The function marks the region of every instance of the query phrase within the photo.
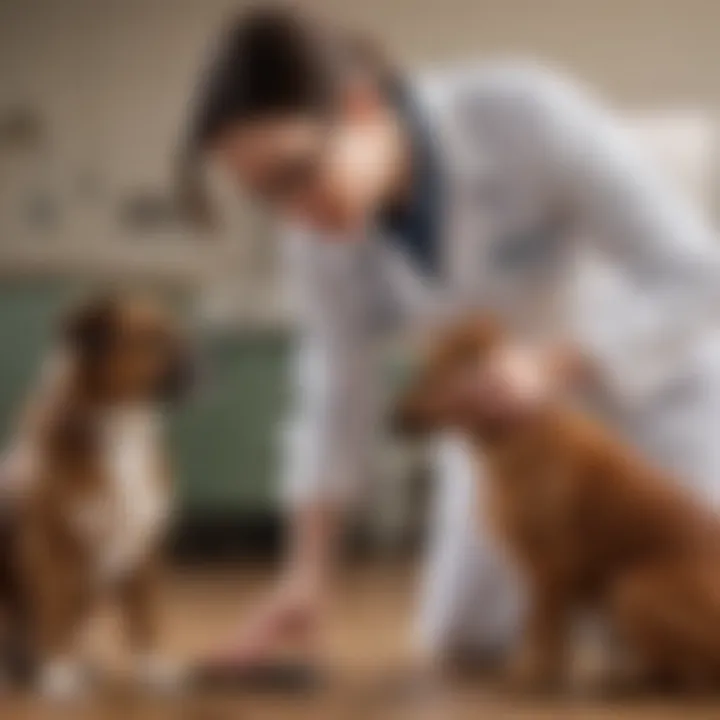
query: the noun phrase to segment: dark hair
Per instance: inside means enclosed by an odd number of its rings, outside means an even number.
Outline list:
[[[230,124],[255,118],[303,112],[321,112],[329,107],[337,91],[339,57],[335,56],[334,39],[326,29],[290,8],[278,6],[254,9],[241,16],[231,27],[223,39],[203,78],[195,103],[192,133],[192,140],[200,147],[212,141]]]
[[[181,158],[180,175],[183,207],[197,219],[208,219],[207,202],[201,192],[198,171],[199,157],[208,145],[234,124],[261,118],[300,114],[321,114],[329,111],[339,94],[348,71],[356,67],[370,69],[384,80],[387,74],[385,63],[372,45],[363,39],[332,29],[300,13],[290,6],[259,6],[246,12],[231,25],[203,75],[191,109],[191,120]]]

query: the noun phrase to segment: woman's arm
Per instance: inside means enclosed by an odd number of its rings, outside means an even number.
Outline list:
[[[720,317],[720,251],[715,234],[698,209],[672,188],[642,153],[612,114],[579,88],[551,74],[533,69],[506,73],[504,91],[506,97],[505,112],[514,116],[507,126],[513,128],[555,201],[565,207],[576,222],[577,231],[613,262],[636,294],[626,312],[611,320],[609,332],[589,330],[587,350],[611,383],[615,381],[624,397],[643,396],[682,365],[686,352],[704,329]]]
[[[287,239],[287,284],[298,325],[298,341],[293,366],[293,402],[283,435],[284,453],[281,481],[288,522],[286,558],[280,592],[301,605],[319,605],[330,580],[346,515],[362,492],[373,435],[378,425],[377,387],[373,348],[364,325],[362,277],[352,256],[356,249],[352,243],[329,245],[317,238],[297,233]]]
[[[329,247],[323,241],[297,233],[289,240],[287,257],[290,299],[297,322],[298,339],[292,370],[293,401],[284,433],[284,462],[282,477],[284,499],[290,508],[317,502],[327,505],[343,507],[354,502],[362,490],[364,470],[377,421],[377,388],[373,347],[364,322],[362,277],[352,256],[355,249],[352,243],[338,244]]]
[[[287,642],[301,642],[309,654],[313,651],[331,584],[346,515],[361,492],[373,430],[377,427],[375,382],[372,349],[361,324],[362,295],[352,258],[342,256],[353,252],[353,246],[326,246],[317,239],[293,233],[287,240],[287,286],[299,336],[292,367],[293,403],[283,433],[283,462],[280,481],[286,516],[286,543],[281,573],[271,594],[243,630],[216,658],[224,662],[251,664],[270,658]]]

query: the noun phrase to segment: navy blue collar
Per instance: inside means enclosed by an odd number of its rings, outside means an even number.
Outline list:
[[[381,232],[404,252],[421,272],[431,277],[436,277],[440,270],[441,220],[441,205],[442,201],[441,178],[437,149],[429,127],[410,89],[402,85],[395,88],[391,94],[409,134],[411,149],[411,189],[404,201],[383,208],[378,215],[377,221]]]

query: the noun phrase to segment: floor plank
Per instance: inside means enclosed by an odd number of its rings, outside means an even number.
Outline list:
[[[303,694],[274,694],[257,692],[189,693],[177,697],[153,698],[130,692],[118,683],[79,704],[65,707],[50,706],[36,697],[0,697],[0,720],[41,720],[48,717],[72,720],[176,720],[406,720],[464,720],[468,718],[491,718],[519,720],[560,720],[575,718],[586,720],[662,720],[669,718],[708,720],[720,717],[720,702],[670,700],[650,697],[600,702],[579,698],[536,701],[514,697],[480,678],[410,681],[410,631],[413,602],[413,574],[407,569],[375,567],[348,573],[341,583],[341,593],[333,609],[329,630],[327,681],[321,690]],[[270,576],[266,568],[238,567],[217,571],[173,572],[164,586],[165,627],[164,645],[169,655],[188,662],[210,648],[225,637],[261,598]],[[119,675],[122,659],[117,625],[110,616],[101,619],[93,632],[92,639],[97,661]]]

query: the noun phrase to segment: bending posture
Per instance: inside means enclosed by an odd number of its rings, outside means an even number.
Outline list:
[[[718,499],[718,444],[714,433],[720,406],[720,336],[715,316],[720,265],[714,234],[700,216],[664,183],[605,108],[574,84],[532,65],[473,66],[431,74],[407,75],[395,70],[354,38],[283,9],[257,9],[240,18],[224,38],[199,93],[189,149],[219,162],[252,197],[268,206],[286,230],[289,278],[300,330],[295,371],[296,401],[284,433],[286,457],[283,485],[289,524],[287,562],[273,597],[226,652],[227,660],[251,664],[267,658],[291,635],[315,638],[329,591],[335,538],[363,487],[366,461],[379,420],[375,341],[383,333],[455,308],[489,308],[518,334],[549,342],[567,327],[581,362],[555,362],[554,368],[590,368],[600,394],[629,438],[690,483],[695,493],[712,503]],[[504,649],[517,631],[521,600],[513,577],[486,530],[476,522],[476,485],[472,460],[461,440],[450,436],[437,447],[437,488],[419,623],[420,640],[427,650],[440,656],[467,649],[485,654]],[[580,272],[595,273],[597,256],[623,283],[628,298],[618,314],[609,282],[590,314],[579,316]],[[507,365],[498,401],[525,401],[517,368],[534,365],[529,357]]]

